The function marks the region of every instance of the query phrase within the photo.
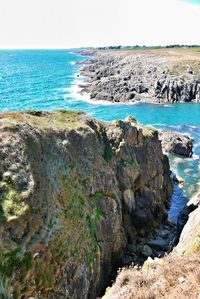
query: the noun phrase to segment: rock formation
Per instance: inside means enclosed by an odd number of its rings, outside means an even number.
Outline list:
[[[182,221],[184,216],[186,216],[186,223],[182,231],[178,244],[171,253],[163,258],[157,258],[153,259],[149,257],[146,261],[141,269],[130,267],[121,271],[112,287],[106,289],[106,294],[101,298],[106,299],[129,299],[133,298],[137,299],[146,298],[175,298],[179,299],[186,298],[191,298],[198,299],[200,295],[199,281],[200,273],[200,193],[197,193],[197,195],[189,201],[182,214]]]
[[[180,102],[200,101],[200,63],[193,61],[185,62],[169,65],[166,58],[158,54],[134,54],[118,55],[114,52],[111,54],[100,52],[95,52],[91,60],[86,61],[82,70],[81,74],[89,78],[89,79],[81,91],[89,93],[92,100],[104,100],[114,102],[133,102],[142,100],[143,101],[160,103],[165,102]]]
[[[131,118],[125,122],[119,120],[112,123],[97,121],[81,112],[59,110],[52,112],[31,111],[23,112],[5,112],[0,114],[0,276],[0,297],[7,298],[68,298],[73,299],[96,298],[107,285],[112,271],[121,263],[126,246],[136,240],[138,235],[144,236],[159,226],[166,215],[166,210],[172,189],[169,173],[169,165],[167,157],[163,155],[157,131],[138,124]]]
[[[195,251],[199,251],[200,249],[200,192],[198,192],[187,204],[180,216],[179,223],[180,229],[182,230],[178,244],[174,250],[176,253],[181,254],[190,254]]]
[[[162,147],[164,151],[165,152],[172,153],[185,156],[187,157],[191,157],[193,153],[192,149],[193,147],[193,139],[186,135],[176,132],[169,131],[165,130],[161,130],[160,132],[159,130],[159,138],[161,141]]]

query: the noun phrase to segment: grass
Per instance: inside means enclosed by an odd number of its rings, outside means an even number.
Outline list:
[[[64,110],[60,109],[62,110],[57,110],[53,111],[50,113],[46,111],[30,110],[25,111],[21,112],[4,112],[0,113],[0,119],[4,119],[4,120],[6,124],[6,121],[9,126],[14,126],[17,124],[22,124],[27,123],[36,127],[45,130],[53,129],[53,130],[66,128],[75,128],[75,129],[81,126],[85,127],[84,121],[81,120],[81,115],[84,113],[79,111]],[[38,122],[38,118],[40,118],[39,120]]]
[[[169,75],[180,76],[181,76],[181,79],[186,80],[188,76],[188,69],[190,68],[192,70],[193,74],[197,76],[197,78],[200,78],[200,62],[195,60],[187,60],[180,62],[178,64],[174,64],[169,68],[169,72],[168,70]]]
[[[86,259],[89,264],[91,264],[95,257],[98,250],[98,243],[96,239],[96,235],[97,227],[101,219],[102,213],[100,208],[96,203],[94,199],[100,199],[101,193],[96,193],[93,198],[92,198],[81,189],[81,185],[79,181],[80,177],[78,171],[75,169],[73,169],[70,174],[70,178],[66,177],[62,172],[59,179],[60,183],[61,191],[58,197],[58,201],[62,202],[63,209],[64,225],[68,231],[67,236],[69,233],[68,240],[70,240],[67,246],[67,252],[69,260],[71,259],[72,262],[77,262],[77,259],[82,260]],[[60,249],[61,260],[65,256],[66,252],[62,252]],[[66,239],[66,236],[63,236],[63,239]]]
[[[8,292],[9,285],[11,284],[12,280],[16,274],[17,273],[19,281],[20,280],[22,280],[24,275],[31,269],[33,262],[32,256],[30,252],[25,252],[24,254],[18,246],[15,250],[11,251],[0,250],[0,298],[5,299],[15,298],[19,298],[17,294],[17,288],[15,288],[14,293],[14,297],[11,297]]]
[[[145,126],[141,129],[143,129],[143,136],[146,138],[150,138],[154,136],[157,131],[157,129],[149,125],[150,126],[146,125],[148,126]]]
[[[142,268],[135,268],[123,269],[119,274],[114,285],[110,290],[108,289],[103,299],[155,299],[166,298],[170,299],[175,298],[179,299],[188,298],[199,298],[200,290],[199,288],[200,284],[200,252],[187,256],[179,256],[172,254],[162,259],[158,259],[153,262],[146,262]]]

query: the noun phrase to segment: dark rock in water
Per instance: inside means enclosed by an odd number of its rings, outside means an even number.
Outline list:
[[[159,131],[159,138],[161,141],[163,150],[166,152],[172,153],[184,156],[191,157],[193,153],[192,148],[193,150],[193,139],[189,137],[186,135],[176,132],[164,130],[160,130],[162,131]]]
[[[103,122],[95,120],[80,111],[70,111],[61,110],[50,112],[37,111],[17,112],[0,113],[0,238],[1,280],[7,282],[4,291],[19,298],[60,298],[77,299],[96,298],[108,284],[111,274],[124,260],[127,264],[136,259],[135,253],[131,251],[129,256],[124,254],[127,244],[134,244],[140,235],[144,236],[158,227],[165,217],[169,199],[171,195],[172,187],[169,175],[169,162],[163,154],[157,131],[139,124],[130,116],[126,121]],[[143,254],[148,255],[150,251],[147,247]]]

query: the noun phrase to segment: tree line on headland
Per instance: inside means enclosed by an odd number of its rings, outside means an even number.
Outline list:
[[[200,47],[200,45],[186,45],[172,44],[174,45],[158,46],[147,46],[143,45],[143,46],[138,45],[130,46],[122,46],[120,45],[116,46],[112,46],[98,47],[95,49],[102,50],[110,50],[131,49],[144,49],[144,48],[148,49],[152,49],[169,48],[195,48]]]

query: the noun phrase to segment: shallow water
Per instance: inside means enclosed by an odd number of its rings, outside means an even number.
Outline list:
[[[0,50],[0,111],[7,110],[40,109],[50,110],[62,108],[67,109],[76,109],[83,110],[95,117],[102,120],[124,119],[127,115],[132,115],[138,119],[138,121],[144,124],[151,124],[158,128],[164,128],[185,133],[193,137],[195,141],[194,154],[193,158],[183,158],[170,155],[170,162],[172,170],[184,179],[185,183],[182,189],[176,188],[172,199],[172,205],[169,214],[175,220],[179,212],[187,201],[197,189],[200,179],[199,175],[200,137],[200,104],[196,103],[191,103],[167,104],[157,105],[144,103],[132,104],[93,103],[88,100],[88,96],[84,96],[77,95],[77,85],[74,84],[83,78],[76,76],[81,66],[74,63],[76,61],[81,61],[87,59],[71,51],[59,50]]]

